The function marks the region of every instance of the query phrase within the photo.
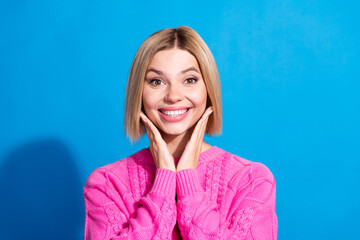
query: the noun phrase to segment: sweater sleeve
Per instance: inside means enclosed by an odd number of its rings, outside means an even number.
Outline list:
[[[212,204],[199,182],[197,171],[192,169],[187,169],[177,173],[178,215],[179,228],[184,239],[230,239],[263,240],[273,240],[277,238],[277,218],[275,212],[275,182],[272,174],[264,165],[257,163],[249,167],[247,171],[241,171],[228,183],[229,190],[225,196],[227,201],[230,201],[228,208],[227,216],[221,217],[217,204]]]
[[[176,177],[176,173],[172,171],[164,169],[158,169],[155,174],[155,178],[151,189],[147,195],[141,198],[139,202],[134,205],[135,213],[131,212],[125,200],[130,194],[123,184],[113,183],[117,180],[107,171],[103,171],[95,170],[88,179],[84,189],[85,208],[86,212],[85,221],[85,240],[91,240],[139,239],[143,240],[160,238],[169,239],[176,222],[175,183]]]

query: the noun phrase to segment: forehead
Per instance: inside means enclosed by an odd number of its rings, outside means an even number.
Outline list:
[[[170,49],[162,50],[156,53],[151,60],[148,69],[151,68],[161,68],[161,70],[172,69],[177,69],[182,70],[183,68],[194,67],[199,70],[199,67],[197,59],[190,53],[188,51],[176,48],[174,49]]]

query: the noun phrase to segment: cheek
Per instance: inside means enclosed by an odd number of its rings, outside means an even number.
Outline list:
[[[151,100],[150,94],[147,91],[143,91],[142,100],[143,110],[144,110],[147,115],[149,111],[149,110],[153,104]]]
[[[156,98],[157,94],[152,93],[154,92],[144,90],[143,92],[142,99],[142,103],[143,109],[145,113],[152,121],[154,120],[152,115],[154,115],[153,112],[156,111],[157,111],[157,106],[158,99]]]
[[[195,100],[194,98],[194,102],[197,108],[201,109],[201,111],[205,110],[206,106],[207,99],[205,94],[205,98],[204,96],[199,96],[199,94],[196,98]]]
[[[202,88],[195,92],[194,92],[193,96],[193,100],[196,105],[197,106],[205,109],[207,101],[207,92],[205,86],[202,87]]]

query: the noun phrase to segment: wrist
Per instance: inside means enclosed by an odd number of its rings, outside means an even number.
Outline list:
[[[157,169],[164,169],[169,170],[175,172],[176,172],[176,169],[174,163],[173,165],[165,164],[159,164],[157,167]]]
[[[182,170],[191,169],[192,169],[196,170],[197,166],[197,165],[198,164],[193,161],[184,162],[180,161],[177,165],[176,167],[176,171],[178,172]]]

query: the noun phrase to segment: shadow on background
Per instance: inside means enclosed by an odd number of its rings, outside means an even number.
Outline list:
[[[5,240],[35,239],[38,240],[45,239],[60,240],[73,240],[82,238],[80,231],[83,225],[83,215],[84,211],[82,193],[82,188],[78,171],[73,158],[65,145],[57,139],[47,139],[25,144],[17,148],[6,157],[0,167],[0,239]]]

